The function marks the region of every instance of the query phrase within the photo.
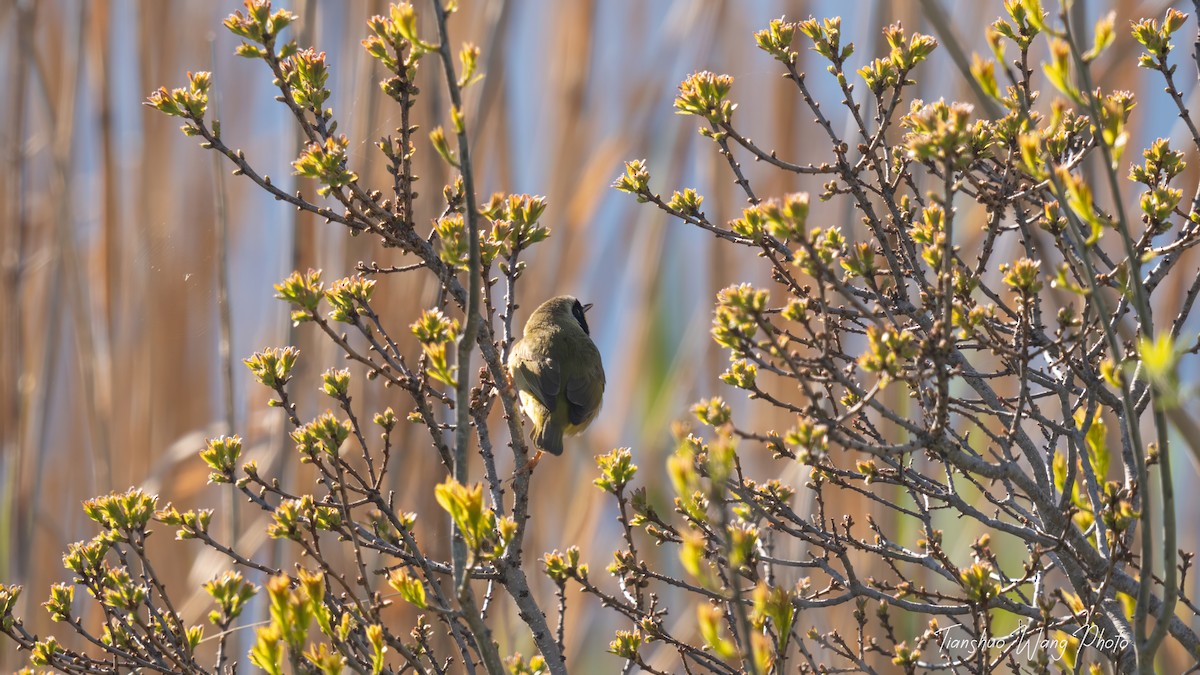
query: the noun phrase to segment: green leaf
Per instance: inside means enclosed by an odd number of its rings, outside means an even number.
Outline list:
[[[722,637],[720,626],[723,613],[718,609],[706,603],[702,603],[697,608],[698,621],[701,633],[706,643],[720,658],[731,659],[737,655],[737,650],[732,642]]]
[[[424,585],[420,580],[411,576],[406,569],[402,568],[391,573],[388,578],[388,585],[398,592],[405,601],[420,609],[424,609],[428,607]]]
[[[1096,58],[1105,49],[1112,44],[1115,38],[1114,26],[1115,22],[1115,11],[1111,11],[1096,22],[1094,32],[1094,39],[1092,48],[1083,54],[1082,57],[1085,62],[1090,62]]]

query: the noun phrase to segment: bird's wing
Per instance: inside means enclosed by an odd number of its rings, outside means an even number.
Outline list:
[[[598,351],[594,355],[595,367],[585,376],[577,375],[573,377],[569,377],[566,383],[566,396],[568,403],[568,419],[571,424],[581,424],[589,419],[600,406],[605,386],[605,378]]]
[[[557,367],[549,360],[533,358],[522,350],[514,350],[509,363],[510,369],[516,388],[531,394],[536,398],[547,408],[553,410],[555,401],[562,389],[560,374]]]

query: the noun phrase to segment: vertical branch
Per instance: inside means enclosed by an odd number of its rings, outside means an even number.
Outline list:
[[[461,484],[468,483],[467,458],[470,439],[470,404],[471,358],[480,330],[481,315],[479,310],[482,279],[479,239],[479,218],[468,138],[465,121],[456,125],[460,168],[465,196],[464,217],[468,240],[467,298],[464,331],[457,346],[457,361],[455,446],[453,452],[453,478]],[[497,647],[476,606],[466,574],[467,553],[465,540],[456,532],[452,541],[453,579],[465,619],[472,629],[480,656],[487,671],[493,675],[504,672]],[[437,20],[439,39],[438,53],[443,67],[448,92],[455,115],[463,115],[462,94],[456,76],[451,53],[447,23],[448,13],[441,0],[432,0]]]
[[[478,237],[479,227],[474,181],[466,126],[462,123],[457,133],[460,169],[465,196],[464,217],[468,240],[467,300],[464,331],[457,345],[458,380],[456,386],[456,420],[453,477],[464,485],[468,480],[466,461],[468,451],[470,418],[469,399],[471,355],[479,332],[479,316],[481,263]],[[439,37],[438,53],[443,67],[451,103],[455,110],[462,114],[462,94],[458,85],[451,53],[447,25],[448,13],[441,0],[432,0],[436,15]],[[466,554],[465,543],[455,536],[453,555],[455,586],[462,586]]]
[[[522,250],[517,246],[508,262],[507,269],[504,270],[506,282],[505,307],[503,315],[503,340],[501,356],[503,362],[507,362],[508,357],[513,345],[512,322],[517,308],[515,286],[517,279],[520,275],[520,263],[517,261]]]
[[[1137,647],[1139,673],[1153,673],[1154,654],[1164,639],[1179,596],[1176,547],[1177,539],[1172,471],[1165,414],[1160,403],[1161,394],[1155,384],[1149,384],[1158,451],[1158,463],[1162,504],[1163,590],[1163,606],[1152,631]],[[1137,313],[1140,334],[1144,340],[1151,341],[1154,335],[1152,308],[1143,280],[1141,255],[1136,249],[1122,199],[1113,159],[1113,150],[1101,134],[1096,134],[1096,141],[1104,161],[1104,173],[1110,188],[1117,218],[1116,227],[1129,264],[1129,284],[1133,292],[1132,303]],[[1153,543],[1151,533],[1144,530],[1142,536],[1142,569],[1135,620],[1135,633],[1140,642],[1144,634],[1150,589],[1153,580]],[[1094,123],[1098,124],[1102,121],[1088,67],[1081,55],[1069,12],[1064,11],[1062,15],[1068,42],[1085,91],[1088,112]],[[1139,489],[1146,492],[1142,501],[1143,527],[1148,530],[1153,524],[1148,473],[1143,459],[1139,473]],[[1126,427],[1140,441],[1140,425],[1137,417],[1131,414]],[[1132,450],[1139,457],[1143,451],[1142,443],[1134,442]]]
[[[954,183],[953,179],[954,161],[953,157],[947,157],[944,166],[942,202],[943,218],[942,234],[945,238],[942,256],[943,269],[939,271],[941,277],[939,281],[942,303],[941,330],[937,337],[940,342],[938,346],[937,382],[938,392],[937,411],[934,423],[934,432],[939,435],[947,434],[949,425],[949,388],[950,366],[945,357],[952,345],[953,325],[952,321],[954,298],[953,271],[955,259],[954,254]]]

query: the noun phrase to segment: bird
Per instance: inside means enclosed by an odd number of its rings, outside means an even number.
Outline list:
[[[542,451],[555,455],[562,455],[564,434],[574,435],[584,430],[595,418],[601,408],[605,379],[601,355],[591,338],[586,315],[592,304],[583,304],[573,296],[561,295],[545,301],[531,314],[524,327],[522,338],[514,345],[507,360],[507,366],[523,412],[532,423],[531,443],[539,452],[531,463],[537,462]]]

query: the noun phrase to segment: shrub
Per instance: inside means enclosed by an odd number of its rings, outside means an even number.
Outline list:
[[[317,181],[322,202],[281,190],[224,141],[208,110],[209,74],[193,72],[186,87],[154,92],[147,101],[273,196],[416,258],[411,267],[360,266],[359,274],[328,283],[319,271],[295,272],[275,287],[297,323],[312,324],[368,377],[406,392],[412,411],[362,411],[350,400],[350,369],[328,368],[320,379],[333,411],[302,420],[290,395],[299,352],[293,347],[265,349],[245,361],[291,425],[298,461],[316,470],[314,493],[261,473],[236,436],[212,438],[200,455],[211,477],[270,515],[269,537],[289,542],[303,562],[292,570],[263,565],[212,533],[213,510],[180,510],[138,489],[88,500],[83,509],[102,531],[63,556],[72,583],[54,585],[45,607],[98,651],[79,650],[30,634],[12,612],[19,587],[0,587],[0,629],[41,665],[69,672],[223,672],[233,664],[228,637],[254,597],[264,594],[270,620],[259,627],[248,660],[266,672],[414,671],[567,672],[562,648],[567,590],[575,587],[628,622],[609,646],[631,668],[658,673],[664,650],[689,672],[873,671],[1050,669],[1055,662],[1151,673],[1161,645],[1195,656],[1198,636],[1178,613],[1197,614],[1182,588],[1193,555],[1177,550],[1169,427],[1183,397],[1179,364],[1194,351],[1181,337],[1200,279],[1171,318],[1155,322],[1156,294],[1200,237],[1200,197],[1182,202],[1183,153],[1160,139],[1128,171],[1142,191],[1137,213],[1119,197],[1133,96],[1096,87],[1088,69],[1117,35],[1111,14],[1096,25],[1087,49],[1065,11],[1052,19],[1035,0],[1011,0],[987,34],[995,57],[969,66],[987,115],[964,103],[907,101],[906,92],[938,42],[891,25],[883,31],[890,51],[851,74],[839,20],[775,21],[755,35],[815,117],[830,159],[797,165],[758,145],[735,124],[734,79],[701,71],[681,83],[675,108],[700,121],[749,204],[732,220],[710,219],[693,188],[659,196],[644,161],[629,162],[614,186],[683,222],[759,254],[772,286],[733,285],[718,295],[711,335],[731,356],[721,380],[733,392],[794,421],[786,428],[749,429],[721,396],[694,405],[703,433],[679,427],[667,467],[675,502],[656,505],[638,481],[630,448],[599,455],[596,486],[613,497],[624,539],[607,570],[617,585],[593,579],[576,543],[537,558],[524,547],[530,520],[530,453],[504,365],[513,336],[515,289],[526,267],[521,254],[547,237],[542,197],[500,194],[478,201],[461,95],[476,79],[478,48],[467,44],[454,56],[446,23],[456,3],[433,2],[437,36],[421,36],[413,7],[404,2],[370,21],[364,48],[388,72],[380,87],[399,106],[403,126],[378,144],[395,179],[388,196],[361,185],[331,109],[325,55],[280,37],[295,16],[262,0],[248,0],[224,25],[244,40],[237,53],[265,64],[308,144],[293,164],[296,174]],[[422,425],[447,474],[434,491],[453,543],[450,560],[436,559],[414,535],[415,515],[398,509],[382,478],[400,467],[392,432],[401,424]],[[225,555],[232,567],[207,582],[216,647],[203,646],[205,627],[184,624],[145,548],[153,520]],[[450,123],[429,133],[430,145],[456,174],[440,193],[442,216],[430,229],[414,222],[415,73],[431,65],[444,71]],[[443,293],[409,328],[421,355],[415,361],[371,301],[377,286],[403,274],[432,274]],[[820,200],[848,200],[862,225],[811,222],[809,194],[761,195],[742,170],[739,157],[766,163],[785,175],[825,179]],[[1159,72],[1199,150],[1200,140],[1167,58],[1184,15],[1170,9],[1164,20],[1134,23],[1143,66]],[[797,61],[797,40],[825,58],[852,124],[845,138],[824,112]],[[510,597],[539,654],[501,654],[486,607],[496,589]],[[844,491],[878,504],[887,521],[832,511],[833,496]],[[1031,46],[1044,39],[1050,56],[1040,71],[1062,98],[1041,110]],[[558,620],[551,623],[527,576],[536,568],[553,582]],[[102,626],[86,625],[73,609],[77,586],[85,588],[103,612]],[[810,469],[803,486],[751,473],[800,462]],[[641,552],[652,543],[677,553],[682,573],[654,567]],[[414,625],[394,625],[384,609],[397,598],[421,612]],[[516,470],[501,476],[495,452],[511,446]],[[466,473],[471,452],[482,458],[483,482]],[[492,439],[488,421],[501,414],[508,438]],[[978,251],[961,247],[969,230],[982,232]],[[667,617],[695,617],[695,633]],[[689,600],[667,606],[663,591]]]

